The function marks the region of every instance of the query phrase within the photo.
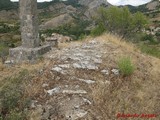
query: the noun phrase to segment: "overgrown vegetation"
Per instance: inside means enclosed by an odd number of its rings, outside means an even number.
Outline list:
[[[0,0],[0,10],[7,10],[14,9],[18,7],[18,4],[16,3],[14,3],[9,0]]]
[[[158,42],[154,36],[150,34],[146,34],[142,37],[142,41],[148,41],[150,45],[151,44],[157,44]]]
[[[4,44],[0,43],[0,58],[3,64],[4,64],[4,63],[6,60],[9,53],[8,47]]]
[[[68,0],[64,1],[60,0],[53,0],[49,2],[46,2],[38,3],[38,8],[41,9],[47,8],[48,6],[58,3],[62,2],[63,3],[67,5],[71,5],[75,7],[80,7],[81,6],[78,2],[78,0]]]
[[[0,82],[0,114],[0,118],[3,120],[27,120],[27,109],[25,108],[28,108],[30,104],[31,100],[30,98],[26,98],[24,95],[24,89],[25,87],[23,85],[24,82],[29,79],[29,74],[27,70],[24,70],[18,74],[18,76],[8,78]],[[3,82],[4,81],[6,82]]]
[[[140,44],[140,48],[142,52],[153,56],[159,58],[160,58],[160,51],[159,47],[158,47],[151,45],[142,44],[141,46]]]
[[[98,36],[105,32],[106,30],[106,29],[102,23],[98,23],[100,24],[94,28],[91,32],[91,35],[94,36]]]
[[[146,17],[140,12],[135,12],[137,13],[132,14],[127,7],[120,8],[116,7],[112,7],[108,8],[100,7],[98,11],[98,16],[94,19],[96,19],[96,24],[100,27],[96,27],[94,31],[98,31],[97,33],[103,32],[105,27],[105,30],[110,32],[114,34],[117,34],[123,37],[130,37],[130,35],[132,35],[138,32],[142,32],[140,31],[146,26],[148,21]],[[93,31],[92,33],[94,33]],[[102,26],[104,27],[101,27]]]
[[[105,32],[109,32],[113,34],[117,34],[123,38],[125,38],[139,45],[141,43],[140,47],[141,51],[148,54],[159,58],[160,54],[159,56],[160,51],[158,48],[153,46],[154,44],[155,46],[159,44],[159,36],[158,32],[154,33],[156,34],[154,35],[150,33],[151,31],[149,27],[149,20],[143,13],[134,11],[130,12],[128,8],[126,7],[120,7],[122,8],[116,7],[111,7],[107,8],[103,7],[100,7],[97,12],[98,13],[96,17],[94,18],[96,25],[96,27],[91,31],[91,35],[96,36],[98,36]],[[145,29],[146,32],[142,31]]]
[[[121,58],[118,62],[118,66],[120,70],[120,71],[124,76],[128,76],[132,74],[133,74],[135,68],[131,61],[132,60],[128,57],[125,57]]]
[[[19,33],[19,29],[20,27],[19,23],[15,24],[11,24],[4,22],[0,22],[0,33],[12,33],[16,34]]]
[[[66,24],[60,26],[54,29],[50,29],[43,31],[41,31],[41,34],[44,33],[48,35],[49,36],[53,33],[57,33],[69,36],[73,38],[75,40],[80,39],[85,36],[90,34],[90,31],[85,29],[87,28],[88,25],[89,27],[90,22],[86,20],[82,20],[76,19],[74,23]]]

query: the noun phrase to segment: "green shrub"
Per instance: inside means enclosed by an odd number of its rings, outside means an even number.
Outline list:
[[[87,36],[88,35],[82,34],[81,34],[78,39],[81,40],[85,39]]]
[[[26,113],[17,111],[11,111],[10,114],[7,115],[5,119],[8,120],[25,120],[26,118]]]
[[[25,112],[24,111],[25,108],[28,108],[31,102],[31,99],[29,98],[24,98],[24,89],[23,82],[28,79],[29,79],[29,75],[28,71],[24,70],[25,71],[20,72],[18,76],[6,79],[4,80],[8,82],[1,83],[3,82],[0,82],[0,109],[1,107],[0,116],[1,116],[0,119],[1,120],[1,117],[4,120],[24,120],[26,119],[23,119],[27,117]]]
[[[0,22],[0,33],[14,33],[19,34],[19,31],[20,25],[16,24],[14,25],[13,23],[13,26],[10,26],[10,24],[6,22],[7,23],[3,22]]]
[[[106,31],[104,25],[99,25],[97,26],[91,31],[91,35],[94,36],[98,36],[102,34]]]
[[[160,32],[158,32],[154,35],[159,36],[160,36]]]
[[[91,22],[87,20],[82,20],[79,18],[78,18],[74,20],[73,23],[64,24],[55,28],[42,31],[41,32],[40,34],[46,34],[47,36],[51,36],[52,33],[56,33],[61,34],[63,35],[72,37],[73,40],[78,40],[80,38],[81,40],[82,35],[88,35],[90,34],[90,30],[87,30],[87,28],[90,24]]]
[[[142,45],[140,46],[140,50],[144,53],[151,55],[155,57],[160,58],[160,49],[158,49],[158,48],[154,46]]]
[[[3,64],[6,60],[9,53],[8,47],[6,45],[0,44],[0,58],[2,61]]]
[[[121,58],[118,62],[118,66],[120,70],[120,71],[124,76],[128,76],[132,74],[134,71],[134,66],[131,62],[131,59],[128,57],[125,57]]]
[[[149,34],[148,36],[147,34],[143,36],[142,39],[144,41],[148,40],[151,44],[157,44],[157,42],[153,35]]]
[[[123,8],[115,7],[111,7],[107,8],[103,7],[100,7],[97,12],[98,12],[96,17],[94,18],[95,20],[95,22],[98,26],[94,31],[93,33],[98,33],[97,35],[102,32],[100,31],[107,30],[113,33],[113,34],[117,34],[121,36],[126,38],[131,37],[129,36],[138,32],[141,32],[142,29],[146,27],[148,23],[148,19],[142,14],[144,13],[138,12],[134,13],[134,14],[130,12],[128,7],[121,7]],[[101,23],[105,29],[100,29],[103,27],[98,24]]]

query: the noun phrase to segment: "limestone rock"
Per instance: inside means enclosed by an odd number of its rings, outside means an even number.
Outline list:
[[[92,84],[96,82],[92,80],[79,79],[79,81],[81,81],[87,83],[88,84]]]
[[[49,90],[46,92],[50,95],[56,94],[54,93],[59,93],[61,88],[59,87],[55,87],[57,88],[54,88],[50,90]]]
[[[119,75],[119,70],[117,69],[112,69],[111,71],[114,73],[112,74]]]
[[[104,70],[106,69],[100,71],[102,72],[102,73],[106,75],[109,75],[109,70]]]
[[[62,74],[65,74],[66,73],[65,70],[64,70],[60,67],[56,66],[52,68],[52,71],[54,71],[58,72]]]
[[[63,90],[62,93],[67,94],[85,94],[88,93],[84,90]]]

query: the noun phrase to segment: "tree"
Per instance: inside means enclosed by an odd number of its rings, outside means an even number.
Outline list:
[[[148,23],[146,16],[145,16],[140,12],[136,12],[133,16],[133,23],[135,27],[136,32],[144,28],[144,26],[145,28]]]
[[[7,10],[12,9],[17,7],[18,6],[9,0],[0,0],[0,10]]]
[[[100,7],[98,11],[98,16],[96,18],[96,22],[99,27],[95,27],[98,28],[100,31],[104,31],[99,29],[101,28],[107,30],[112,33],[118,34],[122,36],[123,37],[127,37],[134,33],[139,32],[144,28],[147,23],[148,20],[147,19],[142,13],[138,12],[134,14],[133,14],[129,11],[128,7],[119,8],[117,7],[112,7],[108,8]],[[99,25],[104,25],[104,27],[100,27]]]

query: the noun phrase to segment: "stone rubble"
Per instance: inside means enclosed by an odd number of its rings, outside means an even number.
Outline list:
[[[84,82],[88,84],[92,84],[96,82],[92,80],[79,79],[77,80]]]
[[[58,65],[59,67],[64,68],[70,68],[70,64],[61,64],[63,65]]]
[[[109,70],[104,70],[106,69],[100,71],[102,72],[102,73],[106,75],[109,75]]]
[[[114,75],[119,75],[119,70],[117,69],[113,69],[110,71],[112,71]]]
[[[43,84],[42,87],[44,88],[49,86],[49,84]]]
[[[84,110],[78,109],[79,110],[74,110],[74,112],[69,114],[70,115],[66,115],[66,119],[67,118],[71,120],[76,120],[80,118],[82,118],[86,115],[87,115],[88,112]]]
[[[5,64],[13,64],[15,62],[12,60],[9,60],[5,61]]]
[[[103,50],[102,44],[96,40],[93,40],[88,42],[81,45],[79,44],[75,44],[69,48],[64,48],[59,51],[54,50],[49,53],[48,53],[46,57],[58,61],[58,62],[54,64],[50,70],[51,74],[60,73],[52,80],[56,80],[58,79],[59,84],[49,89],[50,85],[46,83],[42,84],[42,87],[49,98],[47,101],[52,101],[52,98],[54,102],[46,102],[46,105],[51,105],[50,107],[45,107],[45,112],[42,112],[42,119],[46,120],[51,119],[55,120],[60,119],[55,116],[62,116],[65,118],[61,120],[72,120],[85,119],[90,113],[89,111],[91,106],[93,105],[92,100],[89,96],[88,94],[89,94],[88,90],[92,85],[101,84],[106,85],[106,86],[110,84],[110,81],[105,77],[109,77],[112,72],[115,76],[116,76],[120,74],[118,69],[101,68],[101,64],[103,63],[102,58],[106,53]],[[106,81],[96,80],[94,77],[92,78],[84,74],[86,76],[77,76],[76,72],[84,72],[82,71],[86,71],[90,72],[85,74],[89,74],[91,72],[96,72],[100,74],[106,78]],[[54,104],[57,103],[58,107],[53,110],[54,107],[52,105]],[[49,112],[51,111],[50,108],[54,112]],[[56,103],[54,100],[57,100]],[[54,114],[57,112],[57,115]]]
[[[52,71],[55,71],[59,73],[64,74],[67,72],[60,67],[56,66],[52,68]]]
[[[83,98],[83,100],[84,102],[89,104],[90,106],[92,104],[91,101],[85,98]]]
[[[84,90],[63,90],[62,93],[67,94],[85,94],[88,93]]]
[[[56,93],[59,93],[61,88],[59,87],[54,88],[52,89],[47,91],[47,92],[50,96]]]

